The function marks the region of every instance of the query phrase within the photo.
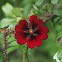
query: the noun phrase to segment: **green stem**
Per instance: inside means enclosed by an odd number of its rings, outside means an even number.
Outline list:
[[[23,62],[25,62],[25,52],[23,50]]]

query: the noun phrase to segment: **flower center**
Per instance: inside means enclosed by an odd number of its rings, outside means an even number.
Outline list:
[[[31,28],[29,31],[30,34],[33,34],[34,32],[33,28],[32,30]]]

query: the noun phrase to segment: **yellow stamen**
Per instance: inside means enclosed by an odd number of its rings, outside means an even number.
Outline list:
[[[33,28],[32,30],[31,28],[29,31],[30,34],[33,34],[34,32]]]

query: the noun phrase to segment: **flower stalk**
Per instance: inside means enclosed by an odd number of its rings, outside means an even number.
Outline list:
[[[26,54],[27,62],[29,62],[28,55],[28,45],[26,49]]]
[[[25,52],[23,50],[23,62],[25,62]]]

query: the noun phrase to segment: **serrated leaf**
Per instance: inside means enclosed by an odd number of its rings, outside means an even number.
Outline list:
[[[22,13],[20,9],[18,8],[13,8],[12,13],[13,15],[18,16],[22,16]]]
[[[8,15],[12,13],[13,6],[11,4],[7,3],[6,4],[2,6],[2,9],[5,14]]]
[[[51,0],[52,5],[53,4],[57,4],[58,0]]]
[[[54,14],[58,16],[62,16],[62,9],[57,9],[53,11]]]
[[[3,18],[1,21],[1,28],[7,27],[8,25],[12,24],[13,20],[14,21],[16,20],[12,18]]]
[[[35,5],[39,6],[40,5],[41,5],[44,0],[36,0]]]

